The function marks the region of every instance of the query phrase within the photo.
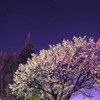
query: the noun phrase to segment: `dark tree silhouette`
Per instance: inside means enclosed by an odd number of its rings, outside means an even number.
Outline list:
[[[33,53],[34,52],[33,47],[30,40],[30,33],[28,33],[27,38],[25,42],[25,46],[24,47],[21,51],[17,59],[17,63],[20,64],[20,63],[25,64],[27,62],[27,58],[31,58],[31,53]]]
[[[16,66],[17,64],[16,64],[16,54],[7,54],[7,53],[0,53],[0,96],[1,96],[2,100],[4,100],[4,98],[8,98],[7,100],[11,100],[9,99],[11,95],[10,95],[10,89],[8,88],[8,84],[12,83],[13,80],[12,80],[12,77],[14,73],[17,66]],[[9,95],[9,98],[8,98]]]
[[[31,58],[31,53],[35,52],[33,50],[33,49],[30,39],[30,33],[28,33],[27,38],[25,42],[25,46],[24,47],[19,54],[20,55],[18,55],[14,53],[10,54],[6,53],[2,53],[1,51],[0,56],[0,97],[2,100],[6,99],[7,100],[17,100],[13,97],[15,96],[11,94],[8,84],[14,83],[13,82],[13,75],[16,70],[17,70],[20,63],[25,64],[27,62],[27,58]],[[19,98],[18,100],[23,100],[23,98]]]

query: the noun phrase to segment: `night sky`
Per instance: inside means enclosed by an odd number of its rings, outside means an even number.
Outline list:
[[[37,53],[42,49],[47,49],[49,44],[55,44],[60,42],[64,39],[72,39],[73,36],[82,36],[87,35],[87,37],[94,37],[95,41],[96,40],[100,38],[100,1],[98,0],[0,0],[0,52],[6,52],[10,53],[15,52],[19,52],[21,48],[23,48],[26,37],[28,32],[32,33],[31,34],[31,40],[33,45],[36,52]],[[100,100],[96,98],[95,100]],[[100,99],[100,96],[98,96],[99,97]]]

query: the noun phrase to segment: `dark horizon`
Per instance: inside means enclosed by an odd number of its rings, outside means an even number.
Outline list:
[[[90,37],[94,38],[94,39],[96,42],[99,38],[99,34],[97,34],[93,36],[93,34],[67,34],[69,33],[63,34],[58,34],[60,33],[56,34],[54,34],[50,35],[52,34],[36,35],[34,38],[34,34],[31,33],[31,37],[30,38],[32,46],[33,44],[33,48],[35,52],[35,53],[39,53],[39,51],[43,49],[47,49],[49,48],[49,44],[53,45],[54,44],[60,43],[64,40],[62,39],[68,39],[72,40],[73,38],[73,36],[80,37],[78,36],[84,37],[82,36],[87,36],[87,38],[91,38]],[[13,37],[9,36],[11,37],[7,36],[8,37],[3,36],[1,37],[2,39],[0,41],[1,49],[0,47],[0,52],[13,53],[19,53],[22,48],[24,47],[26,39],[27,39],[27,34],[29,33],[24,33],[21,35],[18,36],[20,37],[15,37],[11,36]],[[10,38],[12,41],[9,41]],[[4,39],[7,38],[7,40]],[[34,39],[35,37],[35,41]],[[39,39],[41,40],[38,40]]]

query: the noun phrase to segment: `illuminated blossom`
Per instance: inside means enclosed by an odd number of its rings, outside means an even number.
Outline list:
[[[50,49],[46,50],[42,49],[38,55],[34,54],[32,54],[32,59],[28,59],[27,63],[19,66],[18,70],[15,72],[14,77],[14,82],[11,86],[11,83],[9,86],[11,89],[13,94],[17,95],[19,97],[24,96],[26,99],[37,94],[39,94],[42,99],[47,100],[68,100],[78,93],[81,93],[89,98],[90,97],[91,97],[86,91],[89,89],[93,89],[95,86],[96,85],[100,84],[100,41],[99,41],[95,43],[93,39],[90,38],[88,41],[86,38],[86,36],[82,37],[84,38],[80,37],[79,38],[75,37],[74,36],[72,41],[66,40],[62,40],[64,41],[60,44],[52,45],[54,46],[49,45],[50,47]],[[83,91],[86,90],[85,92]]]

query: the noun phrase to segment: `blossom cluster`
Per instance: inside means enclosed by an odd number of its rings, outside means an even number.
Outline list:
[[[49,98],[49,100],[63,100],[66,98],[68,98],[68,96],[80,92],[88,96],[89,96],[85,91],[85,93],[81,90],[86,89],[93,89],[95,86],[96,85],[100,84],[100,40],[99,40],[96,42],[93,41],[95,40],[91,38],[87,39],[86,36],[82,37],[78,37],[78,38],[74,36],[72,41],[68,40],[63,40],[62,43],[61,43],[54,45],[49,45],[50,48],[48,50],[44,50],[44,49],[39,52],[39,54],[32,54],[32,58],[28,60],[26,64],[20,64],[18,69],[13,76],[14,83],[9,85],[10,88],[13,94],[18,95],[16,96],[20,97],[24,96],[26,99],[37,94],[39,94],[43,99],[48,100],[47,98]]]

